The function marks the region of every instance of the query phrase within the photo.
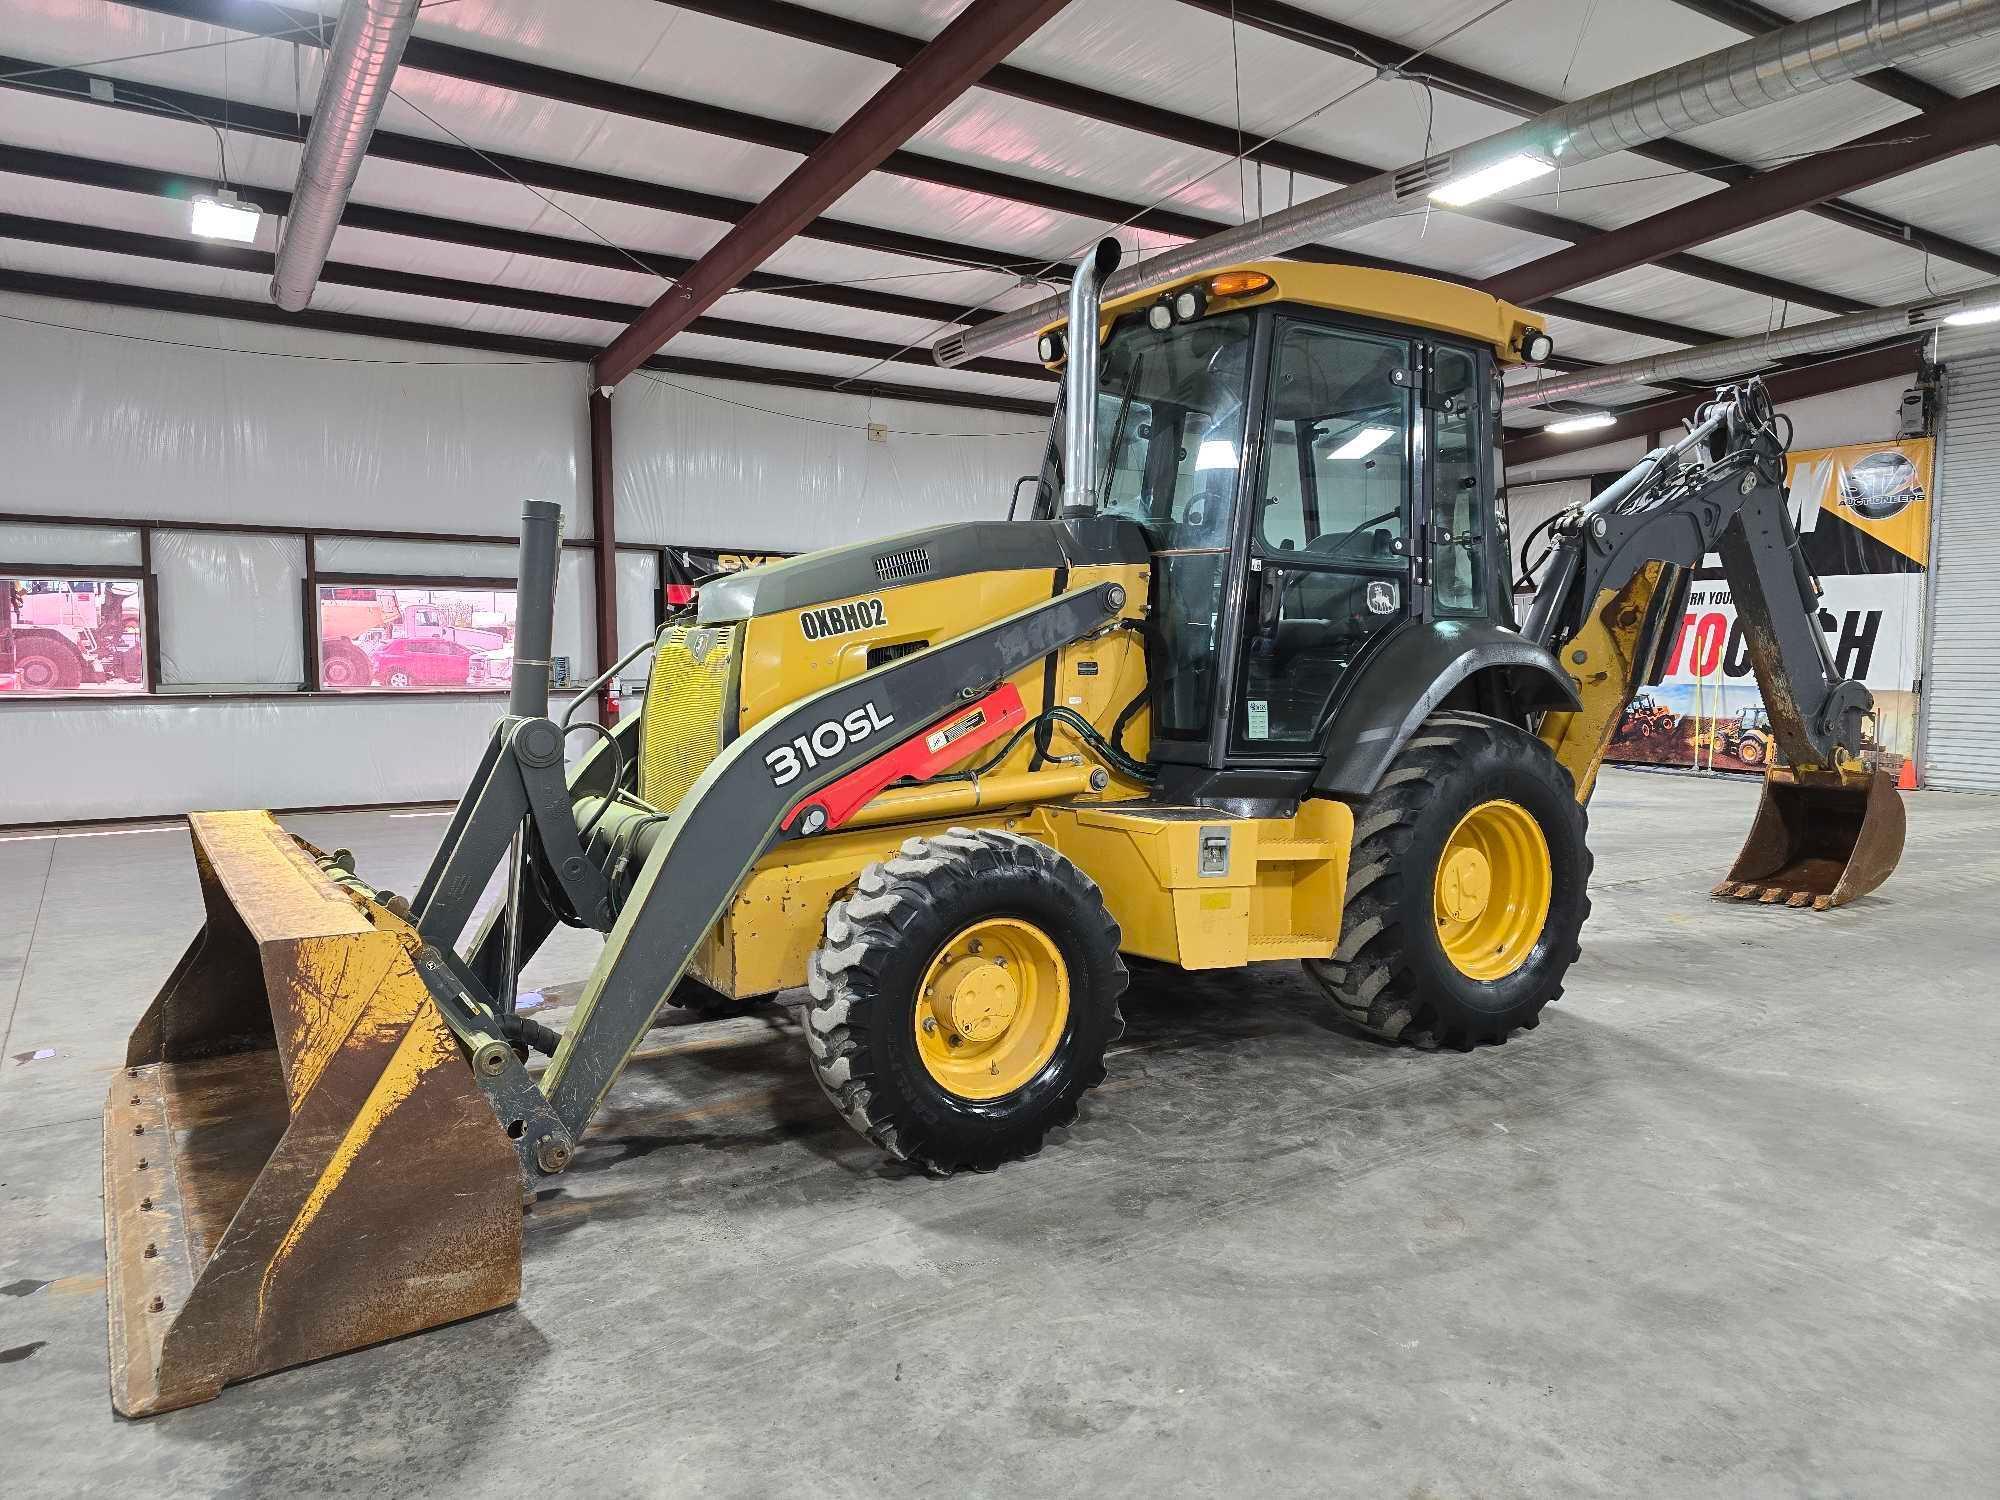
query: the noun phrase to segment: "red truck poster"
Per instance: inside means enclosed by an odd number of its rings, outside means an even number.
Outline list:
[[[1877,704],[1862,747],[1867,763],[1900,776],[1914,753],[1917,679],[1921,671],[1934,442],[1929,437],[1795,452],[1788,459],[1787,479],[1807,561],[1821,584],[1820,621],[1840,672],[1863,681]],[[1614,732],[1609,760],[1760,774],[1771,753],[1769,723],[1736,620],[1728,583],[1713,555],[1693,579],[1687,609],[1661,685],[1640,691]]]

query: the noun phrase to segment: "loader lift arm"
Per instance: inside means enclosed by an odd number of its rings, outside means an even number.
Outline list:
[[[622,901],[602,864],[604,840],[588,837],[603,799],[633,801],[620,782],[637,761],[615,731],[564,782],[561,749],[565,727],[547,718],[546,619],[529,619],[525,602],[553,598],[556,534],[553,512],[532,501],[524,518],[522,620],[518,630],[516,694],[411,906],[421,944],[414,965],[512,1140],[525,1178],[563,1171],[584,1128],[701,941],[759,859],[779,840],[819,831],[785,822],[802,801],[926,730],[1025,666],[1112,622],[1127,603],[1122,586],[1103,584],[1073,589],[977,631],[895,660],[786,707],[728,744],[673,812],[648,819],[662,826]],[[512,1015],[513,964],[545,938],[559,919],[607,930],[606,950],[560,1039]],[[469,962],[454,949],[479,896],[515,838],[529,837],[508,899],[474,936]],[[524,1065],[525,1043],[554,1050],[551,1065],[537,1078]],[[569,912],[550,904],[557,891]]]
[[[1776,414],[1760,381],[1721,388],[1679,441],[1653,451],[1601,494],[1555,518],[1547,565],[1522,633],[1557,656],[1577,685],[1581,709],[1544,715],[1538,732],[1573,776],[1580,801],[1589,798],[1622,710],[1642,687],[1661,682],[1682,619],[1692,572],[1711,551],[1719,553],[1783,766],[1769,767],[1764,802],[1743,853],[1715,894],[1816,906],[1838,905],[1881,884],[1900,855],[1904,817],[1887,778],[1858,765],[1864,718],[1874,706],[1866,686],[1840,674],[1817,620],[1819,595],[1785,499],[1786,420]]]

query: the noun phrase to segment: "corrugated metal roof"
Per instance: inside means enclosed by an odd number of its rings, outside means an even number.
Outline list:
[[[999,196],[878,170],[853,187],[826,215],[843,223],[789,243],[764,266],[767,275],[922,300],[897,312],[753,291],[727,296],[712,315],[781,332],[784,345],[689,332],[669,352],[826,376],[873,369],[877,359],[797,342],[869,339],[892,348],[924,345],[958,311],[1016,306],[1035,297],[1011,275],[965,265],[997,258],[1031,271],[1074,254],[1107,227],[1105,215],[1044,202],[1051,187],[1230,224],[1328,189],[1323,177],[1236,164],[1227,153],[987,88],[974,88],[915,134],[909,152],[1018,179]],[[1123,0],[1117,5],[1072,4],[1015,52],[1010,65],[1259,139],[1265,136],[1379,169],[1506,128],[1519,112],[1404,78],[1182,0]],[[424,40],[821,132],[836,128],[893,73],[888,62],[655,0],[455,0],[425,8],[416,32]],[[375,157],[362,170],[355,204],[550,239],[531,248],[346,225],[335,241],[334,261],[516,294],[642,306],[667,285],[624,251],[696,258],[725,231],[724,218]],[[745,203],[770,192],[799,162],[797,151],[547,96],[553,86],[468,81],[405,62],[382,131],[630,181],[629,198],[657,185]],[[1301,11],[1374,35],[1388,67],[1417,52],[1549,95],[1575,98],[1740,40],[1742,34],[1670,0],[1513,0],[1486,15],[1493,0],[1292,0]],[[129,84],[187,91],[291,115],[310,109],[320,73],[317,48],[111,0],[13,0],[0,15],[0,53],[30,65],[82,67]],[[35,92],[31,76],[0,90],[0,145],[216,180],[282,192],[293,182],[298,145],[249,131]],[[1859,301],[1887,303],[1982,281],[1985,273],[1816,216],[1792,214],[1698,247],[1709,260]],[[1915,116],[1911,107],[1853,82],[1692,133],[1687,143],[1763,168]],[[1582,306],[1731,337],[1825,314],[1680,272],[1643,265],[1564,294]],[[1679,207],[1718,189],[1714,179],[1624,153],[1533,183],[1506,201],[1599,230]],[[1438,210],[1369,225],[1339,247],[1450,276],[1484,278],[1562,248],[1562,239]],[[2000,256],[1990,147],[1854,192],[1853,203]],[[619,325],[570,313],[327,282],[314,307],[534,338],[603,343]],[[0,267],[264,302],[263,277],[253,271],[42,242],[23,232],[0,240]],[[0,213],[186,242],[185,209],[170,196],[0,170]],[[814,10],[922,41],[961,10],[963,0],[809,0]],[[1045,398],[1047,382],[897,361],[876,375],[945,392]],[[1904,71],[1959,96],[2000,81],[2000,38],[1924,58]],[[1552,317],[1562,351],[1609,362],[1676,346],[1581,318]],[[1176,235],[1126,229],[1121,238],[1139,251],[1178,243]],[[1794,18],[1832,8],[1814,0],[1782,0],[1771,8]],[[269,27],[279,12],[244,6],[241,24]]]

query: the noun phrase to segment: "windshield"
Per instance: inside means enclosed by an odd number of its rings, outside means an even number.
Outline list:
[[[1106,344],[1100,365],[1094,514],[1119,516],[1140,524],[1156,550],[1226,547],[1243,446],[1252,316],[1246,311],[1155,331],[1138,314],[1121,321]],[[1060,498],[1044,492],[1037,513],[1052,514]]]

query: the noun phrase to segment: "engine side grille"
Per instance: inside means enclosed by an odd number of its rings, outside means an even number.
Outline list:
[[[892,582],[920,575],[930,570],[931,562],[928,550],[922,546],[876,557],[874,567],[879,579],[884,582]]]
[[[713,627],[671,626],[662,631],[656,644],[640,726],[638,796],[664,810],[672,810],[722,749],[723,714],[728,697],[739,626]]]

